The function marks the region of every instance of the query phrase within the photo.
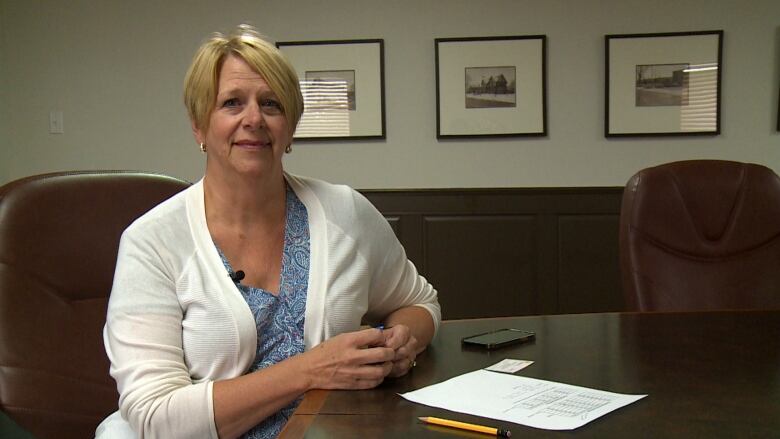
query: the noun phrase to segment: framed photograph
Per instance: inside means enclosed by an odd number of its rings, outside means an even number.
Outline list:
[[[547,136],[546,105],[546,36],[542,35],[465,38],[439,38],[435,40],[437,115],[437,138],[505,137],[518,136]]]
[[[723,30],[710,31],[644,34],[606,35],[606,68],[605,137],[644,136],[716,135],[720,133],[722,54]]]
[[[380,39],[356,40],[302,41],[278,42],[277,46],[292,64],[298,75],[304,100],[304,112],[294,135],[295,140],[340,140],[385,139],[384,70],[384,41]]]

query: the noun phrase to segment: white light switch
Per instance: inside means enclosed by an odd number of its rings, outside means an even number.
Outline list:
[[[63,115],[63,111],[51,111],[49,119],[49,133],[56,134],[60,134],[64,133]]]

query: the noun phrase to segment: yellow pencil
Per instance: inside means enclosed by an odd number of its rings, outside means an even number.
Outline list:
[[[511,432],[507,430],[456,421],[433,417],[418,417],[419,420],[425,423],[444,426],[466,430],[489,434],[501,437],[511,437]]]

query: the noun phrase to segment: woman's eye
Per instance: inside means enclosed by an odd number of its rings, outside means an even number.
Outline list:
[[[282,112],[282,108],[281,104],[277,101],[273,99],[265,99],[261,101],[261,106],[264,112],[272,114],[279,114]]]
[[[224,107],[234,107],[239,105],[240,103],[240,101],[236,98],[231,98],[226,100],[225,100],[222,105]]]

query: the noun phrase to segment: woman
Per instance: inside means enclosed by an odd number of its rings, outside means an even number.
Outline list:
[[[408,372],[439,326],[440,314],[436,291],[416,271],[386,221],[366,199],[352,189],[284,173],[281,156],[290,150],[293,133],[304,108],[296,74],[278,50],[247,26],[241,26],[230,37],[215,35],[199,48],[185,80],[185,100],[196,141],[207,157],[204,179],[143,215],[123,232],[104,334],[105,344],[120,395],[119,410],[98,426],[97,437],[223,438],[276,436],[304,393],[310,389],[365,389]],[[358,330],[363,323],[385,327]]]

